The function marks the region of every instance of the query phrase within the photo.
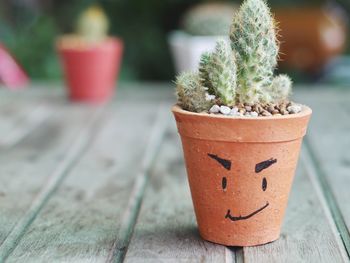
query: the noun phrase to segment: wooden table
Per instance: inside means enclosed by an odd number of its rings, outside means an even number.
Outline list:
[[[349,262],[350,238],[350,89],[327,87],[304,87],[295,90],[296,100],[312,106],[314,113],[308,135],[305,140],[281,238],[276,242],[262,246],[245,248],[226,247],[203,241],[198,235],[184,165],[179,137],[169,109],[174,100],[171,84],[122,84],[114,101],[106,106],[94,106],[67,103],[63,91],[42,84],[20,92],[13,93],[0,89],[0,261],[19,262],[159,262]]]

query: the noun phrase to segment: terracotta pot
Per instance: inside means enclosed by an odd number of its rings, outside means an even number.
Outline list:
[[[253,118],[249,117],[236,118],[219,115],[199,114],[186,111],[175,105],[172,110],[176,119],[178,130],[181,136],[185,160],[192,197],[200,235],[205,239],[217,243],[229,246],[253,246],[267,243],[278,239],[297,163],[303,136],[306,132],[308,122],[312,113],[311,109],[305,106],[300,114],[276,117]]]
[[[78,41],[61,38],[58,42],[57,47],[59,53],[61,57],[63,67],[65,74],[70,99],[74,101],[97,102],[103,102],[109,99],[113,94],[115,84],[118,74],[122,56],[123,47],[122,40],[115,38],[107,38],[104,42],[95,44],[85,45]]]
[[[321,70],[325,64],[345,50],[346,44],[347,28],[345,19],[340,15],[331,10],[324,8],[315,8],[306,7],[302,8],[288,8],[275,10],[275,17],[278,22],[280,30],[280,38],[281,44],[280,61],[281,65],[307,72],[317,72]]]

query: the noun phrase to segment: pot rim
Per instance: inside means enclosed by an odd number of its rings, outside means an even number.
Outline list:
[[[87,52],[85,51],[89,51],[96,50],[103,48],[106,44],[111,43],[115,44],[119,46],[123,46],[123,41],[121,38],[113,36],[107,36],[103,41],[96,43],[92,43],[81,45],[65,45],[63,40],[71,38],[81,39],[78,35],[72,34],[66,34],[60,36],[56,38],[55,43],[56,49],[62,51]]]
[[[259,120],[264,121],[269,121],[273,120],[290,119],[301,118],[312,114],[312,109],[309,107],[305,105],[301,105],[303,110],[299,113],[295,114],[284,115],[278,116],[255,117],[245,116],[229,116],[221,114],[211,114],[204,112],[200,113],[192,112],[182,109],[178,104],[175,104],[172,108],[172,112],[174,113],[178,113],[184,115],[196,117],[205,117],[215,119],[226,119],[224,120],[230,119],[234,120],[255,121]]]
[[[250,143],[261,143],[284,142],[300,139],[305,136],[307,129],[307,125],[313,111],[308,107],[303,105],[302,112],[295,114],[265,117],[236,117],[203,113],[196,113],[183,110],[180,106],[176,105],[171,108],[177,123],[178,131],[182,137],[186,137],[196,139],[212,141],[239,142]]]

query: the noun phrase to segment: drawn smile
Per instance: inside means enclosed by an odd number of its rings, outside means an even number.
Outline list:
[[[257,214],[269,206],[269,204],[267,201],[265,206],[264,204],[264,206],[260,208],[248,215],[244,216],[240,216],[236,217],[231,215],[231,210],[228,210],[226,215],[225,218],[227,218],[231,220],[232,221],[237,221],[244,220],[248,219]]]

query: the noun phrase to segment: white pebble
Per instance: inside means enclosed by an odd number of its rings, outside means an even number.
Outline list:
[[[292,114],[296,114],[302,111],[302,106],[297,104],[295,104],[290,106],[287,108],[287,111]]]
[[[230,115],[235,116],[239,115],[238,114],[238,109],[239,108],[235,107],[231,109]]]
[[[254,111],[250,113],[251,117],[258,117],[258,113]]]
[[[211,101],[215,100],[216,96],[215,98],[215,95],[211,95],[207,93],[205,94],[206,98],[206,101]]]
[[[225,106],[221,106],[220,108],[220,112],[225,115],[229,115],[231,111],[230,107]]]
[[[249,117],[251,117],[251,113],[250,112],[246,112],[244,115],[244,116]]]
[[[213,114],[218,113],[220,112],[220,106],[216,105],[214,105],[210,108],[209,112],[211,113],[215,113]]]

